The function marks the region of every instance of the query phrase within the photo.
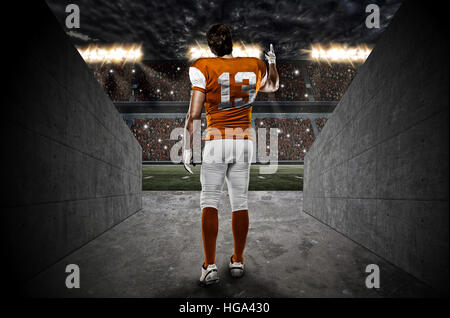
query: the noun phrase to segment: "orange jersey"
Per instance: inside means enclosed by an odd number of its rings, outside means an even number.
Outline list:
[[[218,57],[214,58],[200,58],[193,63],[189,70],[189,74],[192,85],[192,89],[204,92],[206,97],[204,102],[207,121],[207,131],[206,140],[221,138],[247,138],[252,139],[251,128],[251,118],[252,104],[259,90],[265,83],[267,76],[267,71],[265,63],[258,58],[246,57],[231,58],[231,59]],[[232,134],[229,134],[227,128],[235,129]],[[239,133],[241,128],[243,133]]]

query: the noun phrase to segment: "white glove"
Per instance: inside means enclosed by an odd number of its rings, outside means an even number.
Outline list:
[[[192,154],[192,150],[190,149],[185,149],[183,152],[183,161],[185,169],[191,174],[193,174],[192,168],[191,166]]]
[[[266,54],[265,52],[265,56],[269,64],[275,64],[276,62],[276,56],[273,49],[273,44],[270,44],[270,49]]]

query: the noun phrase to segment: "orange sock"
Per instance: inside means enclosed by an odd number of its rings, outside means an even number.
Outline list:
[[[215,259],[216,241],[218,233],[218,212],[216,208],[210,207],[205,207],[202,211],[202,219],[201,223],[202,227],[202,234],[205,258],[204,267],[207,267],[208,265],[215,264]]]
[[[246,242],[247,235],[248,233],[249,223],[248,210],[240,210],[238,211],[232,212],[232,228],[234,239],[234,254],[232,258],[234,262],[239,262],[243,263],[243,255]]]

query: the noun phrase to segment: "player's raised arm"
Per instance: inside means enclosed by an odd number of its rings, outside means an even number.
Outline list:
[[[276,67],[276,56],[274,52],[273,46],[271,43],[269,52],[266,53],[265,56],[269,64],[268,77],[265,84],[261,87],[260,92],[270,93],[275,92],[278,90],[279,86],[279,76]]]
[[[205,99],[205,93],[198,90],[194,90],[191,97],[189,109],[187,113],[185,123],[184,138],[183,159],[184,165],[187,171],[192,174],[191,162],[192,160],[192,152],[193,130],[193,120],[201,120],[201,115],[203,106]]]

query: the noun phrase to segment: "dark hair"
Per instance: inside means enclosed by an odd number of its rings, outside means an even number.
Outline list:
[[[213,24],[209,29],[206,35],[208,44],[211,50],[215,55],[220,57],[229,54],[231,54],[232,50],[232,39],[231,32],[228,26],[224,24]]]

